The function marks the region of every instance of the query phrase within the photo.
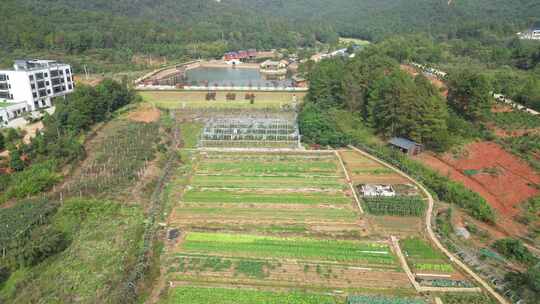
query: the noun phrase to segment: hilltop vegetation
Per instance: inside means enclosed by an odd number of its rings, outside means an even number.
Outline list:
[[[178,1],[170,0],[107,1],[59,0],[42,1],[32,0],[5,0],[0,9],[0,18],[10,21],[0,35],[1,65],[9,65],[14,57],[37,56],[69,57],[76,68],[85,63],[94,63],[94,70],[126,69],[135,55],[163,56],[173,59],[220,56],[224,51],[242,48],[257,48],[261,49],[280,48],[312,47],[320,43],[336,44],[340,35],[378,41],[392,35],[417,32],[423,32],[439,38],[450,39],[463,37],[479,31],[490,31],[488,37],[508,36],[531,25],[540,15],[540,5],[530,0],[511,1],[467,0],[454,1],[449,7],[446,0],[416,0],[412,1],[396,0],[341,0],[329,2],[320,0],[280,1],[224,0],[220,2],[213,0]],[[141,67],[131,64],[130,69]]]
[[[540,6],[536,1],[524,0],[513,1],[497,0],[457,0],[450,3],[446,0],[339,0],[330,2],[322,0],[302,0],[296,1],[274,0],[230,0],[226,2],[238,3],[254,9],[261,13],[273,16],[286,17],[296,21],[315,20],[322,22],[330,22],[342,36],[363,38],[369,40],[379,40],[388,35],[421,32],[450,37],[458,36],[468,27],[488,27],[499,33],[514,34],[516,29],[531,26],[531,20],[538,21],[540,14]]]

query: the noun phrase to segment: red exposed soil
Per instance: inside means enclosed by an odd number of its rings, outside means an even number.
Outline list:
[[[418,157],[423,163],[456,181],[460,181],[468,188],[478,193],[487,200],[490,205],[505,219],[501,219],[508,230],[513,230],[520,225],[509,220],[520,212],[519,204],[531,197],[540,193],[533,185],[540,184],[540,176],[523,161],[507,152],[497,144],[489,142],[478,142],[466,146],[464,156],[457,158],[450,154],[439,156],[424,154]],[[464,170],[475,170],[479,172],[471,175],[465,175]],[[486,168],[493,172],[485,172]],[[515,225],[515,227],[507,227],[507,225]]]
[[[401,64],[400,67],[402,70],[408,73],[413,76],[415,76],[419,74],[418,70],[415,68],[411,66],[403,64]]]
[[[504,113],[513,112],[513,108],[511,106],[503,104],[496,104],[492,107],[491,112],[494,113]]]
[[[441,95],[445,97],[448,97],[448,89],[445,83],[437,78],[437,77],[430,75],[425,75],[426,77],[431,83],[434,86],[438,89],[441,89]],[[402,70],[406,72],[412,76],[416,76],[420,74],[418,70],[415,68],[409,65],[401,64],[400,67]]]
[[[498,127],[493,123],[488,123],[487,125],[490,130],[499,138],[520,137],[528,134],[532,135],[536,134],[540,134],[540,128],[528,129],[525,128],[521,129],[505,130],[499,127]]]

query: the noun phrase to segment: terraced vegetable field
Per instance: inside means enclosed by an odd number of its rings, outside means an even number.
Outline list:
[[[263,226],[291,224],[304,224],[340,227],[340,229],[351,230],[358,221],[358,212],[349,193],[345,193],[346,186],[341,169],[335,156],[331,153],[258,153],[202,152],[199,156],[198,164],[190,183],[190,189],[183,195],[182,202],[173,211],[173,222],[186,228],[211,224],[244,224],[249,223]]]
[[[167,280],[179,285],[214,287],[232,286],[274,290],[308,290],[310,294],[253,292],[246,290],[216,290],[217,303],[241,303],[245,293],[247,303],[313,303],[334,303],[336,297],[318,296],[322,292],[330,292],[337,288],[354,291],[370,290],[380,292],[411,294],[413,291],[386,239],[374,240],[362,239],[360,230],[362,218],[345,179],[345,175],[335,154],[323,152],[318,153],[244,152],[240,153],[199,151],[193,163],[193,170],[188,187],[173,208],[169,221],[169,226],[178,227],[181,233],[164,258],[167,266]],[[207,299],[205,288],[179,287],[170,291],[168,303],[179,303],[184,299]],[[344,297],[335,303],[344,303]]]

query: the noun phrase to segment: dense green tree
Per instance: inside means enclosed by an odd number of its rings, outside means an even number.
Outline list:
[[[422,75],[413,80],[407,73],[398,70],[379,81],[375,83],[369,97],[369,115],[372,126],[386,137],[395,136],[407,137],[413,140],[425,143],[433,147],[441,149],[446,148],[448,137],[446,121],[448,117],[446,106],[441,96],[433,86]]]
[[[525,246],[521,240],[507,238],[495,241],[492,246],[500,253],[506,257],[525,264],[530,265],[534,265],[540,261],[535,257]]]
[[[351,111],[359,111],[364,118],[368,116],[367,107],[368,103],[367,101],[368,95],[374,83],[384,79],[389,72],[399,70],[398,62],[387,56],[379,54],[377,47],[371,47],[360,53],[354,60],[348,62],[343,73],[343,77],[342,84],[344,100],[347,108]]]
[[[0,151],[4,150],[5,148],[5,144],[6,144],[4,135],[2,135],[4,134],[0,132]]]
[[[516,101],[521,103],[536,110],[540,110],[540,78],[536,77],[534,74],[529,77],[524,81],[522,90],[518,93],[514,95],[516,97]]]
[[[540,262],[534,266],[529,268],[523,273],[511,273],[507,274],[506,278],[510,283],[510,288],[529,303],[536,303],[540,302]]]
[[[322,108],[341,107],[343,104],[342,88],[341,87],[345,62],[341,59],[333,59],[329,60],[324,60],[319,64],[316,65],[311,71],[308,77],[310,84],[310,89],[308,95],[308,97],[313,103]]]
[[[347,109],[360,117],[373,128],[376,132],[385,137],[398,136],[406,137],[426,144],[430,147],[439,150],[445,150],[450,143],[447,124],[448,114],[446,103],[440,93],[425,77],[421,76],[414,78],[400,69],[399,62],[380,51],[381,47],[377,45],[368,47],[352,60],[335,59],[322,61],[311,68],[309,73],[310,85],[309,93],[306,98],[313,107],[306,107],[310,113],[317,113],[317,118],[312,121],[327,123],[319,118],[328,116],[332,109]],[[305,138],[309,138],[317,133],[310,132]],[[325,112],[320,116],[320,112]]]
[[[350,143],[350,141],[348,137],[337,129],[335,119],[327,112],[323,112],[318,106],[311,104],[306,104],[303,108],[298,118],[300,127],[300,132],[302,133],[306,143],[315,144],[319,144],[325,146],[329,145],[332,146],[344,146]]]
[[[492,103],[492,98],[491,94],[492,88],[488,79],[485,75],[466,69],[464,70],[460,70],[450,74],[448,83],[449,89],[449,93],[448,100],[450,105],[460,114],[471,119],[477,119],[483,117],[490,108]]]
[[[9,161],[9,166],[11,170],[16,171],[20,171],[24,170],[25,166],[25,163],[22,158],[23,156],[22,151],[14,146],[9,149],[9,156],[10,154]]]

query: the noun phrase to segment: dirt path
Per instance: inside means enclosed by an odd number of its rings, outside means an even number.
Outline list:
[[[171,283],[166,281],[167,269],[166,265],[162,264],[160,267],[160,271],[159,276],[156,282],[153,287],[150,295],[145,302],[147,304],[155,304],[159,302],[161,295]],[[183,233],[175,242],[169,242],[166,235],[164,239],[165,247],[160,259],[162,259],[180,243],[185,236]],[[175,135],[176,148],[179,150],[182,149],[183,144],[182,135],[182,130],[178,127],[178,131]],[[191,184],[191,181],[193,174],[196,170],[196,163],[195,165],[189,174],[186,184],[187,185]],[[173,219],[174,212],[170,212],[170,213],[167,219],[167,227],[170,227],[171,220]],[[182,196],[186,190],[185,186],[177,196]]]
[[[441,250],[450,260],[453,263],[469,275],[485,290],[501,304],[511,304],[496,291],[484,280],[456,257],[447,249],[441,243],[434,232],[432,226],[432,217],[434,206],[434,199],[424,186],[400,170],[381,160],[353,146],[348,146],[352,149],[365,156],[378,162],[395,171],[409,180],[422,190],[428,198],[428,203],[429,203],[425,221],[426,229],[429,237],[439,250]]]
[[[335,150],[335,154],[339,160],[342,169],[344,173],[346,178],[346,182],[347,182],[350,188],[356,203],[361,214],[365,213],[364,212],[359,199],[356,192],[352,181],[350,177],[347,169],[341,157],[340,152],[336,151]]]

